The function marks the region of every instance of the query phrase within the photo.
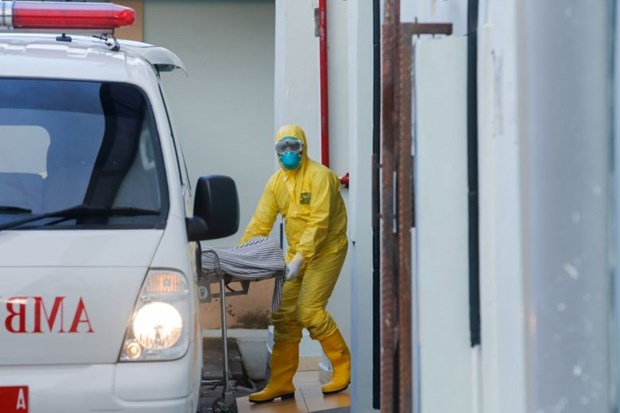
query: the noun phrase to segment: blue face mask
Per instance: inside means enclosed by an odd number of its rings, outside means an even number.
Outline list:
[[[279,156],[280,161],[283,166],[287,169],[293,171],[299,168],[301,161],[301,154],[289,151]]]

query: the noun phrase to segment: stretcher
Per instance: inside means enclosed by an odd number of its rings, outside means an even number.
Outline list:
[[[200,258],[199,297],[202,302],[212,302],[215,298],[220,300],[221,331],[223,347],[223,377],[221,383],[203,382],[203,384],[213,386],[218,384],[222,386],[221,396],[214,401],[212,407],[214,413],[237,412],[234,390],[237,385],[230,374],[227,340],[228,334],[226,297],[237,295],[247,295],[251,282],[272,278],[276,279],[272,301],[272,312],[279,307],[286,266],[278,240],[266,237],[256,237],[244,244],[230,249],[200,248],[201,260]],[[212,292],[210,287],[215,284],[219,284],[219,292]],[[232,282],[240,285],[240,289],[235,289],[231,287]]]

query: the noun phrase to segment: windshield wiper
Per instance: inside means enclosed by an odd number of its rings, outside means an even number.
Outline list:
[[[0,206],[0,213],[31,213],[32,211],[33,210],[25,208],[14,206]]]
[[[161,211],[129,207],[116,207],[112,208],[94,207],[83,205],[76,206],[60,210],[34,215],[7,223],[0,225],[0,231],[16,227],[43,219],[48,218],[58,218],[73,219],[89,217],[101,217],[126,216],[159,215]]]

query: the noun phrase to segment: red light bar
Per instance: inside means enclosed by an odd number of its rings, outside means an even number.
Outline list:
[[[13,29],[42,29],[75,30],[112,30],[116,28],[133,24],[135,20],[135,11],[130,8],[109,3],[76,3],[58,2],[14,1],[0,1],[0,30]]]

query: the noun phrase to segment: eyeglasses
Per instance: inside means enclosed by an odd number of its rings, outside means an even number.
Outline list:
[[[286,137],[279,141],[275,145],[276,154],[280,155],[286,152],[291,152],[298,153],[303,150],[303,142],[297,138],[291,137]]]

